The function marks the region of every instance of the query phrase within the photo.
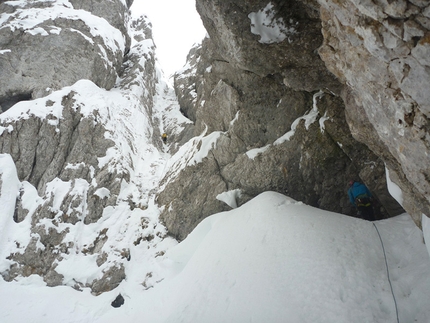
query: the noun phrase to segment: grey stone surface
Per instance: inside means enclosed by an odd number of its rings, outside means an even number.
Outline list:
[[[217,211],[223,211],[231,209],[226,204],[216,199],[215,196],[227,190],[229,185],[224,180],[221,174],[216,160],[213,156],[209,156],[203,163],[188,167],[183,171],[177,180],[169,184],[163,192],[158,195],[158,203],[165,206],[165,211],[161,217],[169,231],[169,234],[179,240],[183,240],[197,224],[207,216]]]
[[[319,208],[356,216],[346,196],[347,182],[351,179],[364,181],[376,195],[381,209],[377,207],[379,219],[401,213],[402,209],[387,192],[384,163],[364,145],[358,142],[352,137],[345,118],[344,103],[339,97],[330,92],[303,91],[301,85],[297,88],[287,87],[284,79],[279,74],[263,76],[236,67],[220,57],[216,49],[223,46],[214,42],[215,36],[204,40],[201,48],[193,49],[190,53],[187,71],[175,78],[176,91],[181,99],[180,103],[185,105],[184,111],[195,118],[195,137],[203,133],[221,132],[219,138],[202,162],[186,166],[182,171],[176,172],[174,167],[164,180],[162,189],[158,196],[158,203],[165,206],[161,217],[171,234],[181,241],[204,217],[231,208],[217,199],[218,194],[229,191],[240,190],[235,202],[240,205],[262,192],[269,190],[280,192]],[[275,145],[277,139],[293,129],[290,140]],[[254,158],[248,157],[254,149],[262,149]],[[306,120],[310,118],[314,113],[314,121],[308,124]],[[204,143],[196,141],[196,150]],[[326,82],[319,84],[324,90]],[[269,51],[265,57],[270,61]],[[189,96],[190,89],[196,93]],[[186,153],[183,162],[189,157]]]
[[[44,96],[52,91],[74,83],[81,79],[90,79],[99,86],[108,89],[112,88],[121,70],[124,55],[130,43],[129,37],[125,33],[128,14],[126,9],[120,0],[99,3],[78,1],[72,1],[77,9],[63,7],[54,1],[27,2],[24,6],[13,2],[0,2],[0,13],[2,13],[2,22],[0,26],[0,71],[0,104],[4,111],[16,102]],[[92,11],[77,10],[81,8]]]
[[[40,98],[30,103],[20,103],[32,107],[20,115],[12,112],[20,106],[12,107],[10,111],[12,116],[1,118],[0,152],[10,154],[14,161],[19,179],[23,183],[18,196],[14,216],[15,222],[30,221],[32,238],[28,245],[19,247],[20,252],[13,252],[7,257],[11,262],[10,269],[0,273],[6,281],[11,281],[18,276],[40,275],[49,286],[68,284],[56,270],[57,265],[69,252],[80,252],[85,255],[95,255],[103,276],[93,282],[75,281],[74,289],[91,288],[95,295],[114,289],[125,277],[125,269],[122,263],[130,259],[130,252],[110,247],[115,255],[109,259],[103,248],[109,234],[107,228],[101,230],[93,242],[88,245],[78,246],[67,237],[70,228],[76,225],[89,225],[99,221],[106,207],[117,205],[122,181],[130,182],[130,175],[124,166],[119,172],[113,163],[100,164],[100,158],[106,158],[108,149],[120,144],[132,144],[130,140],[119,143],[107,138],[110,131],[106,124],[107,120],[96,110],[83,112],[82,108],[87,104],[80,101],[86,94],[75,92],[83,88],[78,86],[70,90],[63,89],[64,96],[58,95],[59,92],[48,94],[46,98]],[[131,24],[131,28],[140,30],[135,47],[122,64],[123,57],[117,61],[118,66],[110,66],[109,57],[105,57],[100,61],[104,67],[96,72],[98,76],[109,78],[113,70],[110,88],[116,80],[117,75],[116,68],[124,74],[118,85],[124,93],[132,93],[134,87],[144,87],[148,90],[138,98],[150,116],[157,75],[154,70],[155,58],[153,52],[144,44],[146,37],[152,37],[148,24],[143,18]],[[78,80],[87,76],[76,70],[73,61],[68,65],[67,60],[61,63],[67,73],[63,75],[65,84],[69,84],[68,73],[74,74]],[[70,44],[67,32],[60,32],[57,52],[68,52]],[[74,43],[77,48],[77,56],[82,55],[86,60],[80,68],[88,70],[88,63],[96,57],[81,51],[83,45]],[[123,1],[112,1],[122,13],[116,22],[127,24],[127,8],[119,5]],[[8,85],[14,93],[19,93],[21,85],[26,86],[36,79],[27,84],[18,84],[19,79],[12,79]],[[48,186],[54,181],[62,183],[64,191],[51,191]],[[53,106],[60,111],[59,115],[47,112],[45,116],[39,116],[37,111],[49,111]],[[97,6],[106,6],[100,11],[108,13],[110,6],[93,1],[92,11]],[[35,2],[27,5],[51,7],[52,3]],[[31,52],[25,48],[28,43],[15,43],[21,45],[27,56]],[[30,42],[39,42],[38,35],[32,35]],[[36,200],[24,200],[26,193],[33,198],[37,196]],[[37,49],[32,54],[36,60],[39,49],[42,53],[42,48]],[[16,13],[11,7],[5,5],[11,14]],[[98,37],[91,37],[95,44],[99,41]],[[97,190],[103,190],[109,194],[99,194]],[[46,87],[43,78],[39,85]],[[72,26],[74,22],[63,22]],[[52,61],[54,68],[58,61]],[[93,100],[90,94],[86,99]],[[5,82],[3,73],[0,78]],[[45,47],[44,54],[49,55]],[[29,204],[35,209],[29,210]],[[100,105],[99,109],[106,109]],[[146,56],[142,57],[142,51]]]
[[[322,31],[324,36],[323,46],[319,50],[320,55],[331,72],[335,74],[349,89],[343,93],[349,125],[355,138],[367,145],[384,160],[393,177],[404,193],[404,207],[419,225],[423,214],[430,214],[429,132],[430,104],[429,88],[430,77],[429,60],[430,56],[429,35],[428,3],[420,1],[374,2],[361,2],[355,1],[347,4],[343,2],[320,0],[321,8]]]
[[[400,186],[403,192],[403,205],[419,226],[421,214],[429,214],[428,163],[428,79],[428,53],[429,7],[427,2],[353,2],[352,6],[344,1],[310,1],[272,2],[272,9],[263,1],[238,2],[197,1],[197,7],[211,39],[203,41],[203,47],[191,50],[189,60],[189,68],[174,80],[183,112],[195,122],[195,136],[206,131],[224,131],[208,156],[191,176],[201,177],[199,191],[210,192],[213,201],[218,193],[213,191],[214,184],[204,185],[205,167],[219,173],[226,184],[226,190],[241,189],[243,201],[267,189],[279,191],[318,207],[348,214],[353,214],[345,195],[347,179],[361,180],[374,192],[380,207],[378,217],[393,216],[404,211],[388,193],[385,178],[385,166],[390,170],[392,180]],[[208,199],[201,201],[188,195],[185,184],[191,174],[186,169],[172,180],[160,194],[159,202],[166,205],[171,200],[178,201],[185,200],[195,208],[187,207],[187,224],[183,223],[177,208],[164,208],[162,216],[170,230],[181,238],[185,237],[183,225],[189,225],[189,231],[193,230],[188,218],[195,216],[194,226],[203,217],[221,210],[214,205],[212,210],[202,215],[201,204],[207,204]],[[319,114],[317,119],[325,125],[324,134],[312,124],[307,130],[300,123],[290,141],[278,146],[270,146],[252,161],[243,152],[270,144],[286,130],[298,115],[283,112],[280,103],[273,112],[273,100],[304,110],[310,107],[309,96],[319,89],[326,92],[322,101],[318,106]],[[249,13],[261,12],[263,7],[268,15],[273,12],[272,23],[279,24],[281,20],[295,29],[284,41],[265,41],[253,33]],[[307,103],[295,104],[281,95],[292,90],[309,98]],[[240,112],[233,126],[229,124],[235,112]],[[276,81],[285,87],[275,87]],[[330,72],[336,76],[339,82],[335,81]],[[328,68],[321,63],[320,56]],[[218,168],[213,166],[213,158]]]
[[[119,264],[118,266],[114,266],[110,267],[105,273],[104,271],[103,277],[94,281],[91,285],[92,293],[95,295],[99,295],[104,292],[110,291],[116,288],[120,283],[120,282],[126,278],[124,264]]]
[[[106,19],[109,23],[111,25],[122,32],[122,33],[127,39],[127,49],[130,45],[130,41],[127,29],[127,25],[129,21],[128,10],[133,2],[133,0],[128,0],[126,4],[128,8],[124,8],[124,3],[120,0],[111,0],[107,2],[102,0],[94,0],[90,1],[84,0],[69,0],[75,10],[84,10],[89,12],[98,17]]]
[[[199,60],[201,56],[201,46],[197,46],[192,48],[187,56],[187,64],[180,73],[175,73],[174,78],[174,83],[175,93],[178,99],[181,108],[181,112],[188,118],[194,122],[196,121],[196,104],[197,95],[196,88],[198,85],[201,78],[200,74],[197,74],[195,69]]]
[[[29,182],[36,187],[41,196],[45,191],[46,184],[57,177],[65,181],[83,177],[87,182],[92,180],[89,167],[93,167],[98,172],[98,158],[106,155],[107,149],[115,144],[104,137],[105,129],[102,124],[95,122],[95,117],[83,118],[73,98],[75,94],[72,90],[68,95],[63,97],[61,103],[63,107],[62,119],[58,120],[58,127],[49,122],[57,118],[52,116],[42,120],[36,117],[16,120],[9,123],[4,123],[3,126],[13,126],[14,132],[4,132],[0,138],[0,151],[11,155],[15,162],[20,180]],[[70,165],[83,165],[74,170],[65,166]]]
[[[198,0],[195,5],[211,38],[216,45],[218,54],[235,68],[251,72],[261,76],[274,75],[278,74],[283,78],[288,87],[309,91],[319,90],[321,84],[334,91],[338,84],[335,79],[327,70],[317,54],[317,50],[322,41],[321,26],[318,17],[318,11],[315,1],[271,1],[273,16],[270,24],[279,26],[282,34],[286,37],[284,41],[278,42],[272,41],[267,43],[261,42],[261,36],[252,32],[250,14],[268,11],[268,2],[256,0],[243,2],[238,0],[221,2]]]

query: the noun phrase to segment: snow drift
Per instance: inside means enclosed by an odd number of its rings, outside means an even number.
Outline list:
[[[114,291],[95,297],[86,290],[82,292],[41,286],[28,285],[32,278],[9,284],[1,283],[0,293],[4,322],[14,322],[43,317],[43,322],[137,322],[358,322],[396,322],[396,306],[401,322],[429,322],[430,310],[427,305],[430,295],[430,260],[422,239],[422,234],[407,214],[390,219],[375,222],[376,228],[369,222],[313,208],[277,193],[265,192],[239,208],[214,215],[202,221],[184,241],[177,246],[159,245],[168,253],[152,260],[153,274],[160,282],[149,289],[135,283],[133,274]],[[119,292],[125,297],[125,304],[119,308],[111,308],[110,303]],[[140,272],[145,261],[141,258],[131,261],[129,269],[135,273]],[[388,280],[384,251],[386,256],[391,280]],[[54,309],[49,306],[54,298],[57,305]],[[26,312],[18,310],[24,303]],[[36,289],[44,296],[36,297]],[[383,249],[378,233],[382,236]],[[67,299],[59,296],[67,294]],[[394,299],[390,286],[391,281]]]

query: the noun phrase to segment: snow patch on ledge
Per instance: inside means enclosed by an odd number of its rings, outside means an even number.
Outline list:
[[[204,158],[208,155],[210,150],[216,148],[216,144],[219,138],[223,132],[219,131],[213,132],[206,136],[205,135],[207,131],[207,126],[205,130],[200,136],[195,137],[191,139],[185,144],[181,147],[175,155],[170,158],[165,168],[165,174],[161,177],[170,178],[168,179],[174,178],[179,174],[181,170],[188,166],[191,166],[202,162]],[[161,188],[161,190],[165,188]]]
[[[386,175],[387,187],[390,194],[400,205],[403,205],[403,195],[402,191],[398,185],[391,181],[388,168],[386,167],[385,166]]]
[[[324,126],[325,121],[329,120],[331,118],[327,117],[327,112],[325,112],[324,116],[319,119],[320,129],[322,134],[324,134],[325,130],[325,124]]]
[[[271,146],[272,145],[266,145],[266,146],[259,148],[252,149],[246,152],[246,154],[250,159],[254,160],[256,156],[263,153],[268,150]]]
[[[94,195],[98,196],[100,199],[109,198],[110,196],[110,190],[104,187],[97,189],[94,193]]]
[[[306,121],[305,122],[305,126],[306,130],[309,130],[310,125],[314,123],[317,120],[319,113],[317,105],[319,99],[324,95],[324,91],[320,91],[315,93],[313,97],[313,106],[310,111],[305,113],[305,115],[298,118],[293,122],[291,126],[291,130],[286,133],[275,141],[273,145],[278,145],[290,140],[295,133],[297,127],[302,120]],[[323,116],[322,126],[326,120]],[[321,128],[322,133],[324,128]],[[320,122],[320,128],[321,126],[321,120]]]
[[[287,26],[282,18],[275,18],[276,11],[274,10],[274,6],[270,1],[264,9],[257,12],[253,12],[248,15],[248,17],[251,21],[251,31],[252,33],[261,37],[259,42],[265,44],[279,43],[287,39],[291,44],[292,40],[289,36],[293,35],[298,33],[295,27],[299,22],[294,23],[294,22],[291,18],[289,22],[290,26]]]
[[[19,181],[15,164],[10,154],[0,154],[0,204],[2,209],[0,214],[14,214],[15,206],[17,198],[19,194],[19,189],[21,185]],[[6,228],[11,222],[11,217],[9,218],[2,216],[0,219],[0,241],[2,236],[2,230],[6,230]]]
[[[83,10],[75,10],[69,1],[60,1],[52,2],[52,7],[42,8],[30,8],[26,9],[22,8],[25,2],[21,1],[9,1],[8,3],[20,8],[10,14],[6,13],[0,14],[0,28],[9,28],[13,31],[18,30],[22,30],[33,35],[39,34],[43,36],[48,36],[49,34],[40,24],[49,21],[54,21],[57,19],[64,19],[68,20],[81,21],[88,27],[89,31],[94,38],[100,36],[103,40],[104,44],[114,52],[117,50],[124,52],[125,48],[125,40],[121,32],[108,23],[105,19],[94,15],[87,11]],[[59,28],[52,32],[58,34]]]
[[[191,160],[190,159],[191,164],[195,164],[203,162],[202,161],[208,154],[211,149],[216,148],[216,143],[222,132],[218,131],[217,132],[213,132],[207,136],[202,138],[201,140],[201,144],[200,148]]]
[[[12,125],[7,125],[9,126],[5,127],[0,126],[0,135],[2,135],[4,131],[8,131],[8,133],[11,133],[13,130],[14,129]]]
[[[233,120],[230,122],[230,126],[233,126],[236,121],[238,120],[240,111],[237,111],[235,116]]]
[[[229,206],[234,209],[238,207],[237,202],[237,198],[239,198],[241,197],[242,191],[239,189],[234,189],[236,190],[232,190],[218,194],[216,197],[216,199],[221,201],[228,205]]]

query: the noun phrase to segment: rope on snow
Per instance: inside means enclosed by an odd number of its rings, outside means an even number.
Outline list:
[[[393,290],[393,289],[390,277],[386,254],[382,238],[378,229],[375,223],[372,223],[376,230],[378,234],[381,244],[384,256],[386,267],[388,280],[393,298],[396,312],[397,322],[398,323],[399,323],[399,317],[397,303]]]

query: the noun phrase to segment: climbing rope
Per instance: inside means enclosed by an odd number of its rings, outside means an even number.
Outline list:
[[[373,225],[375,228],[378,234],[381,244],[384,256],[386,267],[388,280],[393,298],[396,312],[397,322],[398,323],[399,323],[399,317],[397,303],[393,290],[393,289],[390,277],[389,271],[386,254],[382,238],[378,229],[374,222]]]

